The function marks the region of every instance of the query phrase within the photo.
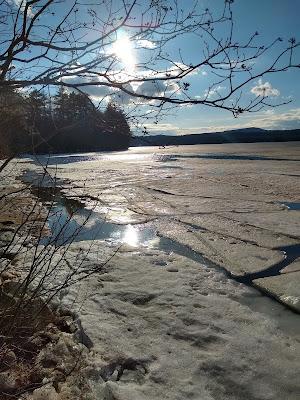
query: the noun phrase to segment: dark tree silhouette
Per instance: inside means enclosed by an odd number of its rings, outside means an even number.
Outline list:
[[[26,119],[25,100],[14,88],[6,86],[8,87],[0,87],[0,108],[1,112],[0,125],[0,157],[7,157],[17,152],[19,146],[24,144],[26,128]]]
[[[96,109],[85,94],[73,92],[68,93],[64,88],[60,88],[55,96],[51,99],[42,92],[35,89],[25,96],[10,87],[5,87],[0,90],[1,120],[0,132],[1,152],[3,157],[24,152],[32,151],[37,153],[87,151],[114,150],[128,148],[131,135],[129,126],[125,116],[121,109],[112,104],[108,104],[106,111],[102,112]]]
[[[103,122],[98,125],[100,129],[102,124],[107,143],[109,143],[109,147],[113,148],[115,142],[115,146],[120,149],[128,147],[131,135],[130,128],[125,116],[122,110],[115,104],[109,103],[104,113],[103,118]]]

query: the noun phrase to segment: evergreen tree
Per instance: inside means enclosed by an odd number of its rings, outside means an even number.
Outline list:
[[[60,126],[64,126],[71,123],[73,119],[74,111],[69,100],[69,95],[65,88],[64,87],[60,87],[57,94],[54,97],[54,102],[55,108],[54,112],[56,123]]]
[[[0,105],[2,113],[0,124],[1,153],[11,154],[33,150],[39,152],[59,152],[94,151],[124,149],[129,146],[130,136],[130,129],[123,111],[114,104],[110,103],[104,113],[96,109],[85,94],[73,92],[69,93],[62,87],[54,97],[54,115],[52,116],[48,104],[49,100],[40,90],[34,90],[26,96],[10,88],[3,87],[0,93]]]
[[[106,110],[104,114],[104,119],[106,127],[106,130],[112,134],[115,134],[120,135],[126,137],[130,137],[130,128],[123,111],[119,108],[113,103],[109,103]]]
[[[26,141],[27,128],[26,119],[26,110],[24,98],[19,92],[12,88],[8,87],[0,87],[0,108],[1,112],[0,127],[1,156],[9,156],[17,152],[19,147],[23,147]]]
[[[36,124],[40,124],[43,120],[44,119],[49,117],[49,112],[47,108],[47,97],[41,92],[37,90],[32,90],[34,91],[30,92],[27,98],[27,102],[28,106],[27,119],[33,126]]]

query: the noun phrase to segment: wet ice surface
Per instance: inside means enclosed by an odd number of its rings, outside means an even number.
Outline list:
[[[115,224],[105,220],[105,215],[99,213],[93,209],[88,208],[80,201],[64,196],[59,187],[60,183],[58,179],[53,187],[53,181],[46,175],[36,173],[27,171],[22,175],[21,179],[25,182],[32,184],[32,192],[36,196],[46,205],[49,210],[47,221],[51,233],[40,240],[40,244],[46,245],[50,243],[59,246],[73,242],[97,240],[104,240],[116,244],[127,244],[134,247],[143,246],[147,246],[151,240],[157,238],[155,228],[142,224]]]
[[[116,224],[105,220],[105,216],[89,208],[79,201],[65,196],[59,188],[60,181],[56,180],[53,188],[53,181],[46,175],[26,171],[22,177],[23,181],[32,183],[32,191],[50,210],[47,221],[51,233],[41,238],[40,244],[45,245],[49,244],[60,246],[78,242],[103,240],[109,244],[118,246],[127,245],[140,252],[152,248],[160,251],[167,255],[175,254],[186,258],[199,264],[200,268],[207,267],[212,268],[229,277],[249,285],[255,279],[267,276],[277,275],[287,265],[299,257],[300,253],[300,245],[288,246],[280,249],[286,254],[284,260],[265,270],[239,277],[229,274],[226,270],[191,248],[173,239],[159,235],[154,225],[150,223],[144,224]],[[284,308],[256,292],[256,295],[250,296],[250,300],[243,300],[243,302],[256,311],[260,311],[278,320],[278,324],[283,330],[296,335],[300,334],[300,326],[295,326],[294,316],[287,311],[283,312]]]
[[[300,202],[282,202],[284,203],[280,203],[285,206],[290,210],[300,210]]]
[[[87,240],[104,240],[118,244],[127,244],[134,247],[141,246],[146,246],[148,242],[155,238],[155,229],[144,226],[138,226],[129,224],[123,225],[117,225],[104,220],[103,215],[91,210],[87,209],[80,203],[76,201],[68,200],[64,202],[69,206],[57,203],[52,208],[48,220],[48,224],[51,230],[51,236],[42,239],[41,244],[46,244],[50,242],[54,243],[58,245]]]
[[[203,154],[196,153],[182,154],[176,151],[176,146],[173,154],[166,154],[168,155],[160,154],[142,153],[124,154],[124,152],[91,153],[75,154],[64,154],[42,155],[35,156],[35,160],[43,165],[62,165],[72,163],[84,162],[87,161],[116,160],[128,162],[133,161],[146,160],[148,159],[160,162],[176,161],[182,159],[197,159],[220,160],[229,160],[252,161],[300,161],[299,159],[293,159],[293,160],[282,157],[270,157],[252,154],[246,155],[241,155],[226,153],[228,154],[216,153],[201,153]]]
[[[48,236],[41,239],[39,243],[45,245],[49,243],[59,246],[73,242],[77,242],[89,240],[104,240],[113,244],[121,245],[126,244],[133,247],[154,247],[165,252],[173,252],[200,263],[205,263],[215,267],[216,265],[200,254],[194,251],[189,247],[178,242],[164,237],[159,237],[154,226],[150,224],[126,224],[120,225],[106,221],[104,216],[93,209],[86,208],[80,201],[65,197],[59,189],[59,181],[56,182],[57,186],[52,187],[53,182],[46,176],[33,173],[24,173],[22,180],[33,183],[32,190],[50,209],[48,216],[47,222],[51,232]],[[247,274],[241,277],[233,277],[239,281],[249,284],[255,279],[271,276],[278,275],[280,271],[295,260],[300,256],[300,245],[293,245],[278,248],[286,255],[283,260],[261,271]]]
[[[176,161],[182,159],[198,159],[219,160],[229,160],[252,161],[292,161],[284,158],[276,158],[260,156],[252,155],[246,155],[224,154],[213,154],[208,154],[184,154],[186,155],[178,154],[162,156],[157,160],[162,161]],[[300,161],[300,160],[292,160],[295,161]]]
[[[176,160],[153,158],[152,154],[125,154],[105,154],[91,161],[61,165],[58,175],[63,183],[63,194],[53,202],[53,225],[58,215],[63,215],[61,221],[70,221],[70,233],[90,217],[83,226],[82,239],[71,244],[70,249],[76,262],[77,251],[83,252],[95,235],[95,250],[100,251],[105,240],[112,244],[124,244],[105,272],[66,292],[62,300],[67,304],[74,304],[85,331],[92,343],[100,364],[113,362],[120,357],[131,357],[145,363],[148,373],[142,367],[136,371],[126,371],[118,383],[113,376],[108,377],[103,398],[127,400],[156,399],[180,400],[189,398],[199,400],[276,400],[284,398],[296,400],[299,392],[299,348],[300,326],[297,315],[253,289],[230,279],[198,251],[194,251],[196,242],[186,245],[181,234],[165,237],[161,228],[170,223],[167,212],[170,208],[173,215],[177,210],[179,223],[188,222],[192,224],[187,231],[187,240],[195,229],[198,234],[207,234],[209,228],[216,230],[211,235],[218,235],[230,250],[239,236],[259,250],[261,246],[296,246],[292,224],[277,224],[274,234],[269,215],[275,219],[282,214],[293,221],[293,211],[285,210],[278,205],[285,196],[272,194],[276,191],[275,181],[266,180],[262,183],[258,181],[259,176],[246,175],[258,160],[238,159],[233,161],[249,163],[237,178],[233,167],[228,174],[221,163],[232,160],[220,157],[219,159],[180,157]],[[146,214],[149,209],[160,222],[160,238],[156,236],[156,221],[145,224],[118,224],[105,220],[105,215],[88,203],[81,203],[68,187],[76,184],[82,188],[82,182],[92,175],[82,192],[93,197],[106,183],[115,188],[103,194],[110,207],[125,207],[124,202],[115,205],[118,192],[129,194],[130,202],[128,206]],[[198,184],[186,179],[191,169],[202,165],[202,160],[206,162],[218,161],[218,165],[206,163],[195,178]],[[107,159],[107,171],[97,161],[102,157]],[[194,218],[197,208],[201,211],[207,210],[205,222],[201,213]],[[220,181],[211,181],[219,171],[224,173]],[[216,201],[207,204],[201,199],[203,195]],[[215,215],[210,215],[209,205],[220,211]],[[235,193],[226,210],[226,197]],[[189,205],[194,213],[181,213]],[[90,252],[89,257],[96,262],[96,253]],[[191,186],[195,197],[187,198]],[[240,195],[244,209],[236,202]],[[278,156],[273,156],[274,162],[279,167]],[[232,184],[229,192],[223,182]],[[157,174],[156,166],[164,168]],[[268,222],[267,230],[260,227]],[[224,224],[229,217],[229,228]],[[172,185],[175,175],[178,180]],[[182,215],[191,218],[185,221]],[[252,194],[248,188],[254,186]],[[243,221],[237,225],[238,217]],[[223,219],[219,223],[220,212]]]

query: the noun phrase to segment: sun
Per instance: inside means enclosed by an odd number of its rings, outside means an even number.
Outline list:
[[[122,64],[124,71],[128,74],[133,73],[135,68],[135,60],[133,46],[131,41],[126,33],[122,33],[117,39],[112,46],[112,53],[116,55],[119,60]]]

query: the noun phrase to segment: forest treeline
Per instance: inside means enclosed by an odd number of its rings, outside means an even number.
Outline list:
[[[104,112],[97,109],[86,95],[78,92],[67,92],[64,88],[60,88],[56,94],[50,97],[37,90],[24,94],[9,87],[2,87],[0,91],[0,155],[7,156],[23,153],[55,153],[85,151],[119,150],[128,148],[131,134],[129,126],[123,111],[110,102]]]

